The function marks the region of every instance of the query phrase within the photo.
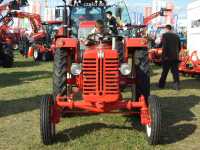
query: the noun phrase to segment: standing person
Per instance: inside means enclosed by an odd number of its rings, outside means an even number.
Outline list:
[[[161,75],[161,77],[159,83],[159,88],[163,88],[165,87],[166,79],[169,71],[170,69],[173,76],[174,82],[173,88],[176,90],[179,90],[180,88],[180,84],[178,68],[179,62],[179,53],[181,49],[181,45],[180,41],[179,36],[172,31],[172,26],[170,25],[166,25],[165,29],[166,31],[167,32],[163,34],[161,43],[162,45],[162,50],[163,50],[161,59],[162,61],[162,65],[163,71]]]
[[[116,19],[113,15],[112,17],[112,12],[111,11],[107,11],[106,13],[106,17],[108,20],[108,25],[111,31],[113,32],[111,33],[117,35],[118,34],[117,27],[118,24]]]

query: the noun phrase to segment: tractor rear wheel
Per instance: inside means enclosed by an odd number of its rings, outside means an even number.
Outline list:
[[[53,76],[53,92],[54,100],[56,100],[56,98],[58,95],[63,96],[65,95],[66,96],[70,95],[72,91],[72,85],[68,84],[67,83],[67,78],[68,80],[71,76],[70,70],[69,67],[70,67],[72,62],[72,57],[70,57],[75,55],[70,54],[72,55],[68,54],[68,53],[66,49],[56,49],[54,57],[54,61]],[[61,115],[62,117],[66,117],[71,116],[71,114],[65,112],[69,109],[68,108],[64,108],[62,111]]]
[[[151,120],[151,124],[150,125],[146,125],[146,132],[149,144],[154,145],[159,144],[160,137],[161,131],[161,111],[160,104],[157,97],[155,96],[149,96],[148,100],[149,106],[149,112]]]
[[[3,50],[2,59],[2,66],[5,68],[9,68],[13,66],[14,60],[13,50],[11,48],[7,47],[6,46]]]
[[[137,50],[135,53],[135,64],[136,86],[136,99],[137,101],[142,94],[145,98],[145,99],[149,99],[148,98],[150,94],[150,70],[148,58],[148,53],[146,49],[141,49],[143,50]]]
[[[49,61],[53,60],[53,54],[49,51],[48,51],[42,54],[42,60],[45,61]]]
[[[67,51],[64,49],[57,49],[55,52],[54,60],[53,77],[53,95],[55,100],[57,95],[61,95],[61,96],[65,94],[66,94],[67,90]]]
[[[40,128],[41,136],[43,144],[47,145],[52,144],[54,139],[55,133],[55,125],[52,120],[53,113],[52,108],[54,101],[53,103],[53,99],[52,96],[48,95],[49,96],[44,96],[41,102],[40,111]]]

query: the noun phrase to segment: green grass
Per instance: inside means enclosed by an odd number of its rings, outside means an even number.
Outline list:
[[[21,56],[17,56],[14,68],[5,69],[0,67],[0,150],[25,150],[29,149],[38,150],[53,150],[57,149],[78,150],[133,150],[170,149],[168,150],[175,149],[199,149],[200,145],[199,141],[200,137],[200,80],[193,78],[181,78],[182,90],[178,92],[171,89],[172,78],[170,74],[168,81],[167,88],[163,90],[156,89],[156,84],[159,78],[161,71],[159,67],[153,67],[152,76],[152,94],[159,96],[162,106],[163,127],[162,130],[162,144],[157,146],[149,146],[145,138],[145,133],[132,128],[131,124],[122,116],[118,115],[104,115],[85,117],[76,117],[63,119],[57,127],[56,143],[51,146],[44,146],[41,142],[40,138],[39,115],[39,108],[41,97],[46,94],[51,93],[52,86],[51,82],[52,70],[52,63],[35,63],[30,59],[25,59]]]

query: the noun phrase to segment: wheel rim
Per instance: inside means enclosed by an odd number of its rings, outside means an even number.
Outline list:
[[[151,125],[146,125],[146,132],[148,137],[152,136],[151,135],[151,131],[152,131]]]
[[[39,53],[38,55],[38,51],[36,50],[34,50],[34,55],[33,53],[34,58],[36,58],[37,60]]]

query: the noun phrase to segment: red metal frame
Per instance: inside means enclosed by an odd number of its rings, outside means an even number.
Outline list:
[[[78,101],[72,101],[70,97],[62,96],[57,96],[54,110],[56,113],[54,114],[53,121],[56,123],[60,122],[59,121],[59,117],[60,117],[58,112],[59,110],[59,108],[67,108],[73,112],[77,112],[72,110],[75,109],[79,109],[84,111],[83,114],[87,112],[87,114],[91,114],[96,113],[94,114],[103,113],[119,113],[124,114],[121,112],[113,112],[113,111],[117,110],[121,110],[125,109],[130,111],[129,112],[125,114],[132,114],[132,110],[136,109],[140,109],[141,123],[143,125],[150,125],[151,123],[151,119],[146,101],[144,97],[145,96],[141,96],[138,101],[128,100],[130,101],[124,101],[120,99],[117,101],[112,103],[98,102],[94,103],[88,102],[84,100]],[[81,111],[78,112],[81,113]]]
[[[169,12],[173,11],[171,9],[161,8],[161,10],[157,12],[152,14],[149,16],[145,18],[144,19],[144,24],[147,25],[151,22],[149,21],[151,21],[156,18],[160,16],[168,16],[164,13]]]

